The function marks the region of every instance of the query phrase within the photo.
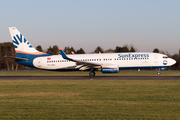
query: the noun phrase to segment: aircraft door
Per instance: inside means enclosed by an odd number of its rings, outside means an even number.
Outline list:
[[[38,58],[38,67],[41,67],[42,66],[42,62],[41,58]]]
[[[157,63],[158,63],[158,56],[156,54],[154,57],[154,62]]]

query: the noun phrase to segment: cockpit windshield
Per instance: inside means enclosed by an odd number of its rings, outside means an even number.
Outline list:
[[[165,58],[166,59],[170,57],[167,56],[163,56],[163,58]]]

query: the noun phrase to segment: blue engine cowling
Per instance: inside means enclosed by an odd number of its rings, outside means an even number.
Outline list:
[[[102,66],[102,70],[101,68],[102,73],[118,73],[119,71],[119,66],[117,65],[105,65],[107,66]]]
[[[167,68],[165,67],[161,67],[163,68],[159,68],[159,70],[165,70]]]

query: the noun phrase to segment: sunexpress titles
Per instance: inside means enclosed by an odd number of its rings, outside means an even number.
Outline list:
[[[118,58],[149,58],[149,54],[134,54],[128,53],[130,54],[118,54]]]

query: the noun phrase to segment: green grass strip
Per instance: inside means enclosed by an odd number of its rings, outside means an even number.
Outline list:
[[[30,120],[51,119],[55,120],[64,119],[162,119],[166,120],[173,119],[180,119],[180,81],[176,80],[82,80],[16,80],[0,80],[0,120],[16,119],[21,120]]]

